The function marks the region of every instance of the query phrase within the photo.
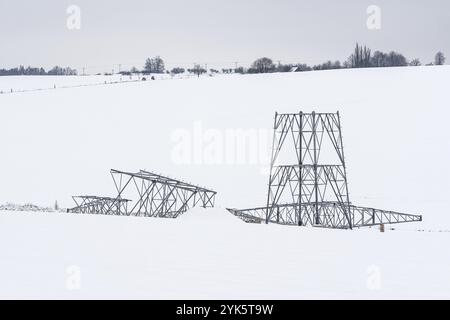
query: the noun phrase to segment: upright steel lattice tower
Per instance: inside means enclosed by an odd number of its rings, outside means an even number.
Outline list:
[[[293,114],[275,114],[272,154],[267,201],[265,207],[240,210],[228,208],[230,212],[248,222],[261,222],[291,225],[350,229],[356,227],[405,222],[422,221],[421,216],[355,206],[351,204],[349,197],[340,118],[339,113],[299,113]],[[291,160],[282,157],[282,153],[286,155],[291,155]]]

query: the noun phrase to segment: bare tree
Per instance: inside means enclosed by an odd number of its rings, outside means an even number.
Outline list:
[[[439,51],[440,52],[436,53],[435,58],[435,65],[444,65],[445,63],[446,58],[445,57],[443,53]]]
[[[207,72],[208,71],[201,66],[202,65],[196,64],[195,64],[193,69],[188,69],[188,72],[196,74],[198,77],[202,74]]]
[[[180,67],[174,67],[171,71],[172,74],[180,74],[185,72],[185,69]]]
[[[421,63],[419,59],[417,58],[413,59],[410,63],[410,66],[421,66]]]
[[[163,60],[160,56],[157,56],[153,58],[149,58],[146,60],[144,68],[146,73],[164,73],[165,69],[164,61]]]
[[[273,62],[270,58],[264,57],[256,60],[252,65],[251,69],[253,69],[255,73],[266,73],[271,72],[275,70],[275,66]]]
[[[353,54],[349,57],[348,61],[348,65],[353,68],[363,68],[370,67],[371,65],[371,51],[368,47],[364,46],[361,46],[357,43]]]

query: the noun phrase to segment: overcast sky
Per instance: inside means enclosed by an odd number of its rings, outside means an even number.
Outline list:
[[[268,56],[277,61],[314,64],[329,60],[346,60],[356,41],[366,44],[374,50],[397,50],[410,59],[417,57],[424,63],[432,61],[435,53],[440,50],[450,56],[450,1],[446,0],[313,0],[166,0],[162,1],[140,0],[115,1],[111,0],[0,0],[0,68],[28,65],[49,67],[54,65],[71,66],[78,69],[85,65],[88,72],[107,71],[122,65],[122,70],[135,65],[140,69],[148,56],[161,55],[169,66],[191,66],[194,62],[207,64],[212,67],[233,67],[236,60],[241,65],[248,65],[257,57]],[[368,18],[367,7],[376,4],[381,10],[381,30],[369,30],[366,23]],[[80,29],[68,30],[67,23],[69,15],[66,10],[71,4],[80,7]]]

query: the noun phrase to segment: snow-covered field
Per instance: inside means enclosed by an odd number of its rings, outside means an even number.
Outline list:
[[[0,94],[4,94],[28,92],[47,90],[52,90],[56,88],[61,89],[61,88],[65,89],[75,87],[92,86],[110,84],[116,84],[122,82],[126,82],[141,81],[143,77],[150,80],[151,76],[134,74],[132,75],[125,75],[116,74],[112,75],[97,75],[75,76],[0,76]],[[169,74],[154,74],[153,77],[157,80],[165,80],[196,77],[195,75],[185,74],[175,75],[173,76]]]
[[[0,92],[4,94],[22,92],[46,90],[57,88],[64,88],[80,86],[86,86],[99,85],[112,82],[137,80],[138,76],[124,76],[116,75],[106,76],[101,75],[97,76],[4,76],[0,77]]]
[[[0,202],[31,202],[48,207],[58,200],[61,206],[70,207],[72,194],[114,195],[114,188],[108,171],[112,168],[128,170],[148,169],[218,190],[217,209],[195,210],[174,221],[153,219],[37,213],[0,212],[0,297],[126,298],[450,298],[450,232],[414,232],[418,229],[450,231],[450,218],[447,204],[450,187],[450,134],[448,127],[450,96],[447,89],[450,78],[450,67],[418,67],[239,76],[240,75],[126,83],[110,86],[95,86],[0,95]],[[422,214],[424,223],[399,226],[383,234],[373,230],[339,231],[245,224],[225,212],[224,207],[245,208],[264,204],[267,182],[267,165],[274,112],[296,112],[300,111],[341,112],[351,201],[355,204]],[[239,133],[247,134],[249,143],[237,146],[234,142]],[[32,87],[41,87],[40,78],[29,78]],[[5,88],[6,77],[0,79]]]
[[[245,224],[220,209],[195,209],[177,220],[58,214],[4,213],[0,214],[1,232],[0,298],[135,298],[222,299],[357,298],[389,299],[394,298],[449,298],[450,277],[449,273],[450,259],[448,252],[450,234],[408,232],[404,231],[380,233],[373,230],[340,231],[304,228]]]

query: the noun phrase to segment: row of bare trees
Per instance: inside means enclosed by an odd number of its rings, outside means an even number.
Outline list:
[[[0,69],[0,76],[7,76],[30,75],[77,75],[77,70],[73,69],[69,67],[64,68],[62,67],[56,66],[51,69],[47,71],[41,67],[33,67],[29,66],[25,68],[23,65],[18,67],[9,69]]]
[[[370,49],[368,47],[357,44],[355,50],[349,58],[344,65],[351,68],[383,67],[413,66],[419,66],[422,64],[418,58],[413,59],[409,63],[406,57],[399,53],[392,51],[388,53],[384,53],[380,51],[376,51],[372,54]],[[445,64],[445,56],[441,51],[435,54],[434,62],[429,63],[426,65],[441,65]]]
[[[372,53],[371,49],[366,46],[362,46],[357,43],[353,52],[345,62],[335,61],[327,61],[321,64],[310,66],[304,63],[292,64],[283,64],[281,63],[275,64],[271,58],[263,57],[255,60],[249,68],[239,67],[227,69],[222,69],[222,73],[231,73],[250,74],[261,73],[284,72],[300,72],[316,70],[326,70],[348,68],[388,67],[411,66],[421,66],[420,60],[416,58],[410,62],[401,54],[393,51],[386,53],[379,51]],[[187,72],[199,76],[209,71],[211,73],[217,73],[220,71],[213,69],[208,69],[199,64],[194,64],[193,68],[186,69],[181,67],[176,67],[170,70],[166,70],[164,60],[159,56],[147,59],[143,70],[141,71],[134,67],[129,71],[121,72],[125,74],[141,73],[146,74],[159,74],[163,73],[180,74]],[[445,57],[442,52],[438,52],[435,57],[435,61],[426,65],[443,65],[445,62]]]
[[[418,66],[422,65],[421,64],[420,60],[416,58],[408,62],[407,58],[403,55],[394,51],[387,53],[376,51],[372,53],[371,49],[366,46],[362,46],[357,43],[353,52],[343,64],[339,61],[330,61],[317,65],[311,67],[305,64],[276,64],[269,58],[265,57],[257,59],[247,70],[241,67],[234,70],[235,73],[257,73],[280,72],[286,72],[293,71],[298,72],[316,70],[325,70],[347,68],[358,68],[381,67]],[[434,62],[426,64],[429,65],[442,65],[445,63],[446,59],[442,52],[438,52],[435,56]]]

